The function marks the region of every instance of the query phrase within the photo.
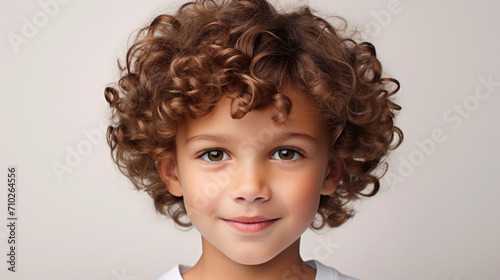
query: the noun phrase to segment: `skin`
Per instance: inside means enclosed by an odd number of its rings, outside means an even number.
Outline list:
[[[158,162],[159,172],[169,191],[176,196],[183,196],[188,216],[201,235],[203,252],[198,262],[182,276],[185,280],[206,279],[236,279],[315,279],[315,270],[306,265],[299,254],[300,237],[311,223],[317,211],[321,194],[331,194],[336,188],[340,179],[341,169],[328,166],[328,147],[327,136],[319,114],[308,100],[292,90],[288,90],[287,94],[294,105],[288,120],[281,124],[271,121],[277,110],[273,107],[252,111],[241,119],[232,119],[230,115],[230,100],[224,97],[212,113],[196,119],[188,118],[176,136],[176,157]],[[257,230],[248,232],[246,225],[237,217],[257,217],[258,222],[264,219],[264,223],[254,223]],[[240,231],[237,226],[243,226],[246,230]]]

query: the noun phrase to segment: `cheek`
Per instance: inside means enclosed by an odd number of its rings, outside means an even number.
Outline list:
[[[322,182],[317,174],[313,172],[302,172],[288,178],[283,186],[280,196],[282,196],[284,201],[288,204],[288,208],[297,210],[295,213],[296,218],[301,220],[308,219],[313,219],[319,204]]]
[[[319,203],[320,193],[316,188],[304,188],[294,193],[294,196],[289,201],[294,204],[290,206],[295,208],[292,208],[299,210],[295,212],[295,215],[298,220],[305,221],[308,225],[312,221],[317,211]]]
[[[182,183],[184,202],[188,215],[193,223],[202,220],[198,217],[212,215],[216,210],[222,192],[222,188],[212,180],[206,174],[194,172],[190,172],[189,174],[183,174],[183,178],[185,178]]]

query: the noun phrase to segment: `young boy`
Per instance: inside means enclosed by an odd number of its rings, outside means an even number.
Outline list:
[[[130,178],[137,188],[147,191],[154,200],[156,209],[182,226],[194,226],[201,233],[203,254],[193,267],[176,266],[158,279],[218,279],[353,279],[314,260],[304,262],[299,253],[300,236],[307,228],[338,227],[352,216],[354,211],[345,204],[362,196],[374,196],[379,188],[379,178],[373,174],[389,150],[396,147],[402,140],[401,130],[394,125],[395,112],[400,109],[390,98],[400,88],[397,80],[381,77],[382,67],[371,44],[356,42],[344,36],[326,21],[312,14],[308,7],[289,13],[280,13],[264,0],[199,0],[182,6],[175,15],[159,15],[149,26],[142,29],[128,52],[123,74],[117,86],[106,88],[106,98],[113,110],[114,124],[108,128],[108,141],[114,159],[124,174]]]

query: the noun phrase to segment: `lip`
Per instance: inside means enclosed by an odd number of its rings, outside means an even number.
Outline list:
[[[221,219],[226,223],[233,228],[240,232],[247,233],[254,233],[262,231],[274,224],[279,218],[270,218],[259,216],[245,217],[247,216],[239,216],[241,217],[236,217],[228,219]]]

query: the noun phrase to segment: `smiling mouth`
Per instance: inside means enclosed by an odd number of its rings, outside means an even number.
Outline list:
[[[279,218],[272,219],[258,216],[253,217],[237,217],[229,219],[221,219],[225,222],[230,226],[240,232],[247,233],[254,233],[259,232],[269,227],[275,223]]]

